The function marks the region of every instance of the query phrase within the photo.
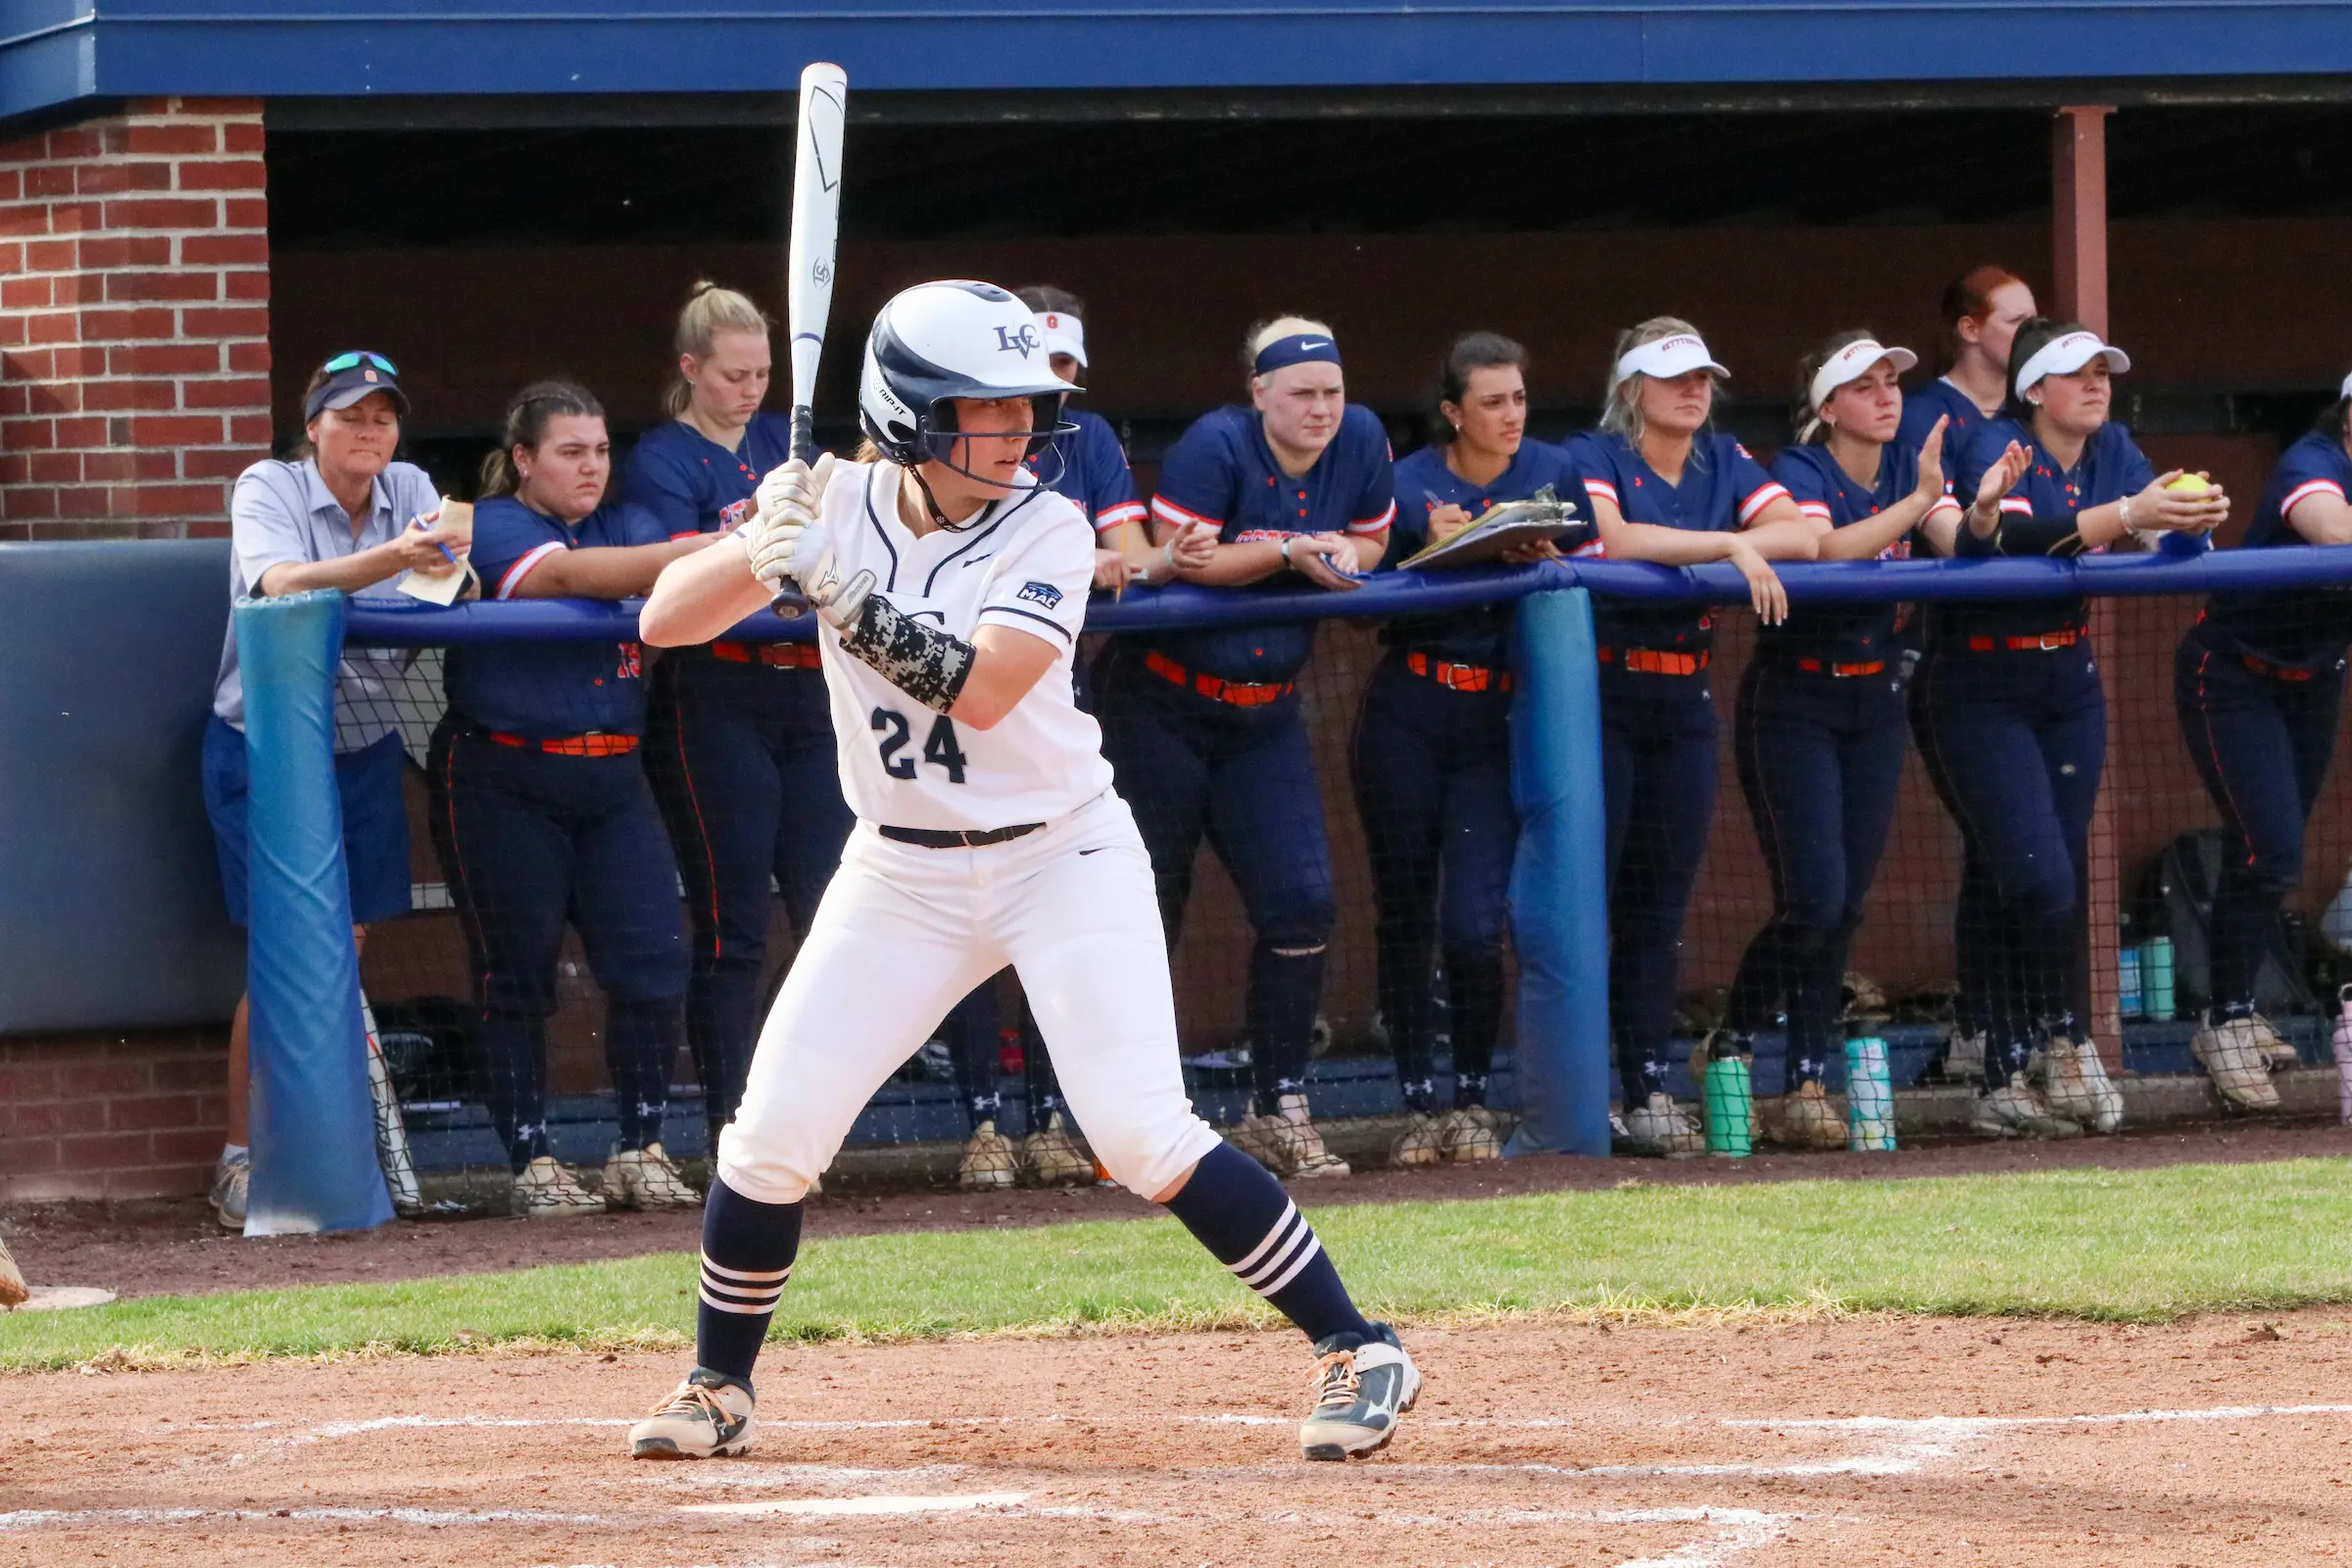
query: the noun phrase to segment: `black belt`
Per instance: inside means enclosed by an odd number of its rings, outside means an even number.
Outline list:
[[[1039,830],[1044,823],[1029,823],[983,831],[935,830],[877,825],[878,834],[894,841],[930,849],[975,848],[1006,842]]]

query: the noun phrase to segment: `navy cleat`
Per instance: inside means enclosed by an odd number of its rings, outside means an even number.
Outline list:
[[[751,1391],[723,1374],[698,1367],[666,1400],[629,1430],[631,1457],[642,1459],[679,1459],[735,1456],[751,1446],[754,1423],[754,1399]]]
[[[1302,1456],[1310,1460],[1342,1460],[1380,1449],[1392,1440],[1400,1414],[1413,1407],[1422,1378],[1391,1326],[1375,1322],[1371,1339],[1348,1332],[1329,1337],[1314,1346],[1318,1356],[1313,1386],[1316,1400],[1299,1433]]]

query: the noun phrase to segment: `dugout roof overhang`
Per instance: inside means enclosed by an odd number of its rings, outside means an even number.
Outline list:
[[[2352,5],[2266,0],[473,0],[428,6],[362,0],[0,0],[0,119],[74,113],[89,101],[178,95],[301,101],[319,123],[398,122],[428,101],[476,124],[502,117],[559,121],[627,97],[645,119],[776,119],[801,62],[827,57],[847,67],[864,119],[1081,119],[1153,111],[1185,117],[1268,113],[1269,95],[1304,90],[1292,108],[1312,112],[1473,112],[1483,109],[1774,108],[1877,103],[2274,101],[2352,98]]]

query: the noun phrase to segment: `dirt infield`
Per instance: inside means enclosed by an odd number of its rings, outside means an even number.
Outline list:
[[[132,1297],[428,1277],[692,1250],[699,1239],[700,1213],[616,1214],[552,1225],[501,1218],[395,1224],[375,1232],[250,1241],[220,1232],[201,1200],[169,1202],[62,1203],[0,1212],[0,1231],[35,1283],[100,1286]],[[1424,1172],[1373,1171],[1343,1182],[1299,1184],[1294,1190],[1313,1203],[1477,1198],[1562,1189],[1606,1189],[1630,1180],[1678,1184],[1938,1176],[2085,1167],[2125,1169],[2189,1162],[2234,1162],[2352,1154],[2352,1127],[2266,1122],[2163,1127],[2060,1143],[1963,1141],[1878,1154],[1765,1154],[1743,1161],[1603,1160],[1546,1156]],[[807,1230],[811,1239],[906,1230],[945,1230],[1149,1216],[1160,1211],[1128,1192],[1107,1188],[974,1196],[946,1192],[832,1195],[809,1202]]]
[[[0,1422],[0,1562],[662,1565],[1246,1564],[1645,1565],[1649,1568],[1816,1568],[1827,1563],[2204,1565],[2328,1562],[2352,1552],[2352,1312],[2137,1328],[1986,1321],[1853,1320],[1685,1328],[1507,1325],[1411,1334],[1429,1380],[1422,1404],[1387,1455],[1342,1468],[1298,1463],[1292,1434],[1307,1367],[1298,1340],[1283,1334],[789,1348],[762,1364],[763,1439],[748,1459],[657,1466],[619,1457],[620,1426],[677,1375],[673,1360],[574,1355],[279,1364],[191,1372],[11,1377]]]

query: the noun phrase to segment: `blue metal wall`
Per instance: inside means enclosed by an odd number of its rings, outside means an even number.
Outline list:
[[[2319,75],[2352,71],[2352,6],[2269,0],[1268,0],[1253,6],[1192,0],[514,0],[472,7],[324,0],[270,6],[248,0],[0,0],[0,117],[96,96],[197,95],[577,94],[785,91],[808,59],[836,59],[864,90],[1464,85],[1526,83],[1813,83]]]

